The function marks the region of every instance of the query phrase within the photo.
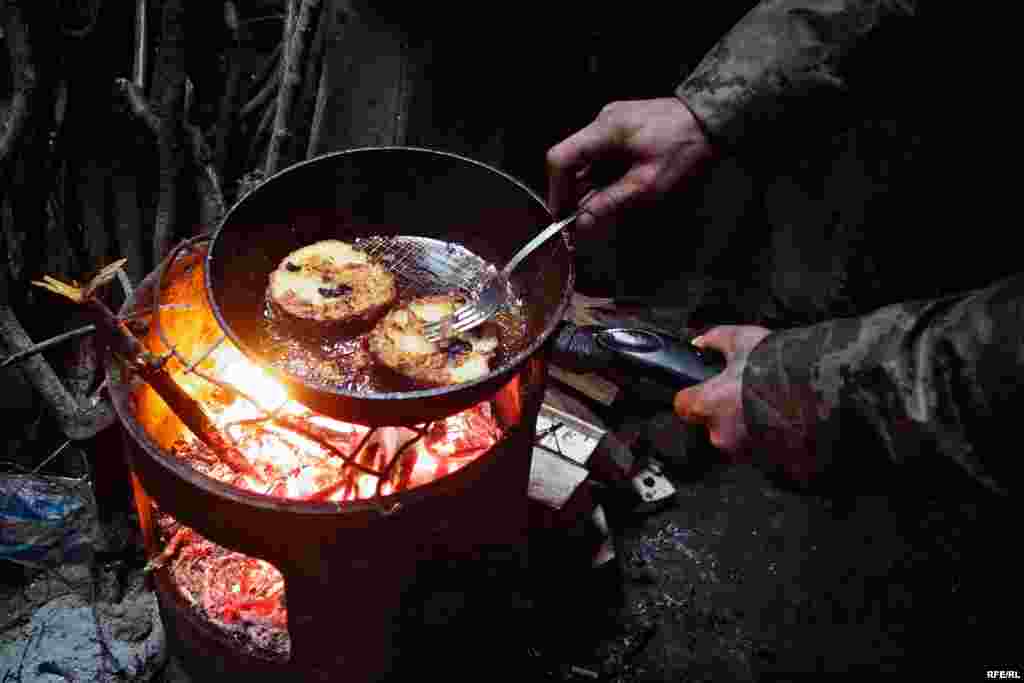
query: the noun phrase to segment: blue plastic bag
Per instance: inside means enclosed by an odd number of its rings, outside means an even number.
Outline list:
[[[87,476],[80,479],[29,474],[0,474],[0,560],[6,560],[33,567],[54,567],[64,563],[81,563],[90,561],[98,534],[95,500]]]

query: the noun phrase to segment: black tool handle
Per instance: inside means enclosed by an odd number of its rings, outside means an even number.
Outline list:
[[[676,380],[682,388],[701,383],[722,372],[727,364],[721,353],[710,349],[700,349],[687,342],[655,331],[637,328],[609,328],[594,334],[597,344],[632,364],[645,368],[663,371]]]
[[[637,390],[653,399],[656,394],[660,400],[670,400],[677,390],[700,383],[721,372],[726,365],[724,357],[717,351],[699,349],[686,341],[652,330],[633,328],[608,328],[595,325],[577,326],[570,322],[563,322],[554,336],[552,347],[552,361],[563,368],[579,372],[601,372],[607,368],[637,379]]]

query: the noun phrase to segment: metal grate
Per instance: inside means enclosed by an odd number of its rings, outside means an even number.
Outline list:
[[[458,292],[472,300],[476,298],[485,283],[497,270],[493,265],[464,247],[454,243],[422,237],[400,236],[373,236],[356,240],[354,246],[377,259],[396,277],[400,295],[420,296]]]

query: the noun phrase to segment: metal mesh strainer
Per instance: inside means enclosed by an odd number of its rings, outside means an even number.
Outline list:
[[[357,239],[354,244],[356,248],[379,260],[396,278],[400,299],[439,294],[460,293],[473,302],[479,295],[481,290],[498,271],[494,265],[459,244],[425,237],[399,235],[395,236],[373,236]],[[515,301],[514,292],[510,284],[509,301]]]

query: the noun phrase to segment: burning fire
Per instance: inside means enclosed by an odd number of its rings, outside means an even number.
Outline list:
[[[225,342],[210,357],[217,381],[238,391],[218,391],[202,378],[185,373],[177,379],[193,397],[199,399],[216,425],[250,462],[263,480],[222,467],[200,467],[208,474],[248,490],[290,499],[340,502],[383,495],[418,486],[460,469],[495,444],[502,434],[486,402],[444,420],[413,429],[402,427],[370,428],[340,421],[315,413],[289,398],[284,388],[265,371],[245,358],[236,348]],[[210,464],[208,454],[200,453],[205,447],[189,434],[178,454]]]

